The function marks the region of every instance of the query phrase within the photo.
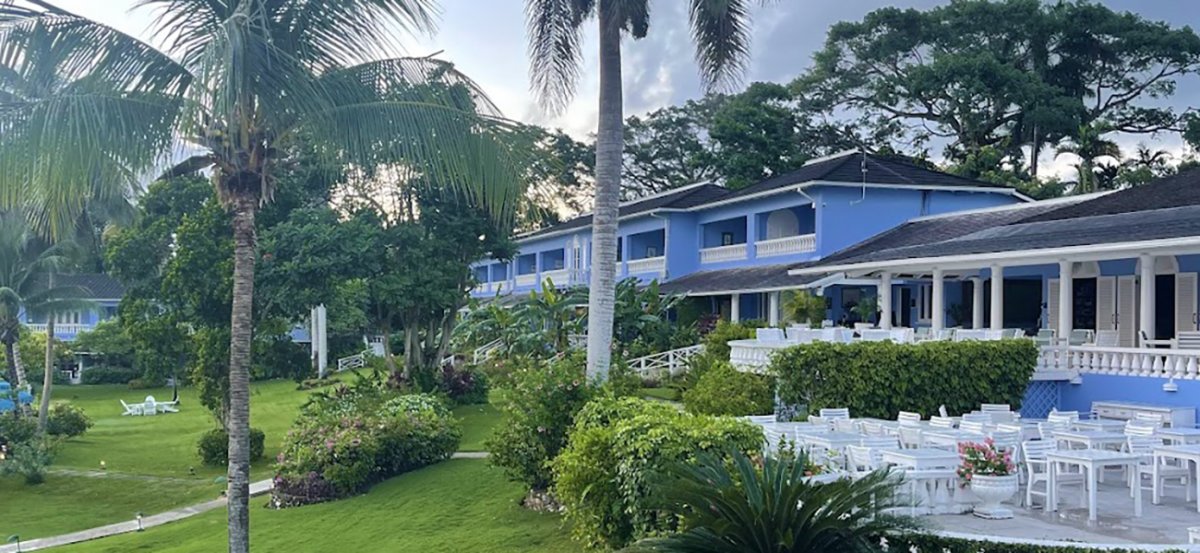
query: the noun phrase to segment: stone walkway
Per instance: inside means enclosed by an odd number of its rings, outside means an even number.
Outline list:
[[[20,551],[27,552],[40,550],[138,531],[136,520],[117,523],[61,535],[24,541],[20,545]],[[225,497],[144,517],[142,521],[143,530],[184,519],[216,509],[224,507],[226,503]],[[94,471],[80,471],[65,469],[59,469],[51,472],[76,476],[99,477],[118,477],[127,476],[132,479],[163,479],[156,477],[137,477],[140,475],[117,475],[113,473]],[[267,494],[272,488],[272,479],[250,483],[250,493],[252,497]],[[481,451],[477,452],[455,452],[451,459],[486,459],[489,453]],[[18,551],[17,544],[0,544],[0,553],[14,553]]]

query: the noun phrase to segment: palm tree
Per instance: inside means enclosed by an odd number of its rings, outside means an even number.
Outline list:
[[[1106,172],[1107,165],[1097,163],[1104,158],[1121,159],[1122,154],[1118,145],[1113,141],[1102,137],[1109,130],[1103,124],[1081,126],[1076,136],[1065,141],[1057,147],[1057,155],[1071,154],[1079,160],[1074,166],[1078,174],[1078,183],[1073,191],[1077,194],[1091,193],[1102,189],[1111,181],[1110,174]]]
[[[621,62],[621,38],[624,33],[638,40],[648,33],[650,0],[526,0],[526,12],[532,87],[544,106],[553,112],[560,112],[574,95],[579,78],[582,59],[582,35],[585,22],[595,18],[599,26],[599,114],[596,138],[595,201],[593,210],[588,333],[587,369],[590,379],[606,380],[611,358],[615,286],[616,238],[623,146],[623,112]],[[690,25],[703,84],[710,90],[720,88],[739,80],[744,70],[751,40],[749,24],[749,0],[687,0]]]
[[[516,154],[507,139],[514,131],[474,83],[445,62],[427,58],[390,58],[399,47],[395,32],[432,32],[436,8],[432,0],[139,0],[137,6],[157,9],[153,32],[167,50],[161,51],[115,30],[62,10],[46,0],[0,0],[0,117],[0,175],[14,185],[0,187],[0,205],[30,204],[40,228],[53,232],[78,216],[85,198],[96,195],[98,187],[126,187],[161,163],[180,141],[200,152],[168,170],[167,177],[207,169],[222,202],[230,209],[235,243],[229,374],[229,460],[228,481],[229,551],[249,551],[249,373],[257,209],[273,197],[275,169],[291,146],[303,142],[327,163],[359,167],[367,174],[392,166],[393,174],[415,176],[461,191],[506,224],[521,189]],[[8,81],[49,83],[30,99]],[[51,73],[51,79],[15,79],[8,75],[32,76],[35,71]],[[33,63],[50,51],[55,53],[44,63]]]
[[[803,454],[764,458],[761,468],[740,452],[733,452],[731,466],[724,458],[713,455],[702,456],[696,465],[680,464],[667,474],[670,478],[661,491],[665,510],[683,519],[686,530],[666,537],[646,539],[630,547],[630,551],[689,553],[800,553],[815,552],[829,553],[877,551],[879,536],[914,527],[910,519],[888,515],[884,511],[900,507],[896,494],[897,478],[882,470],[857,479],[843,478],[827,483],[815,483],[805,475],[811,468]]]
[[[52,390],[53,362],[53,317],[56,312],[91,307],[91,303],[82,299],[87,293],[75,286],[55,286],[53,275],[71,262],[68,242],[47,246],[30,231],[25,220],[20,214],[0,213],[0,342],[4,345],[10,379],[19,386],[26,385],[25,376],[17,345],[20,339],[21,326],[18,315],[23,311],[30,315],[41,315],[47,318],[47,353],[41,404],[39,411],[39,428],[44,430]]]

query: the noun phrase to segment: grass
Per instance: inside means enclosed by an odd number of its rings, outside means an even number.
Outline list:
[[[252,548],[257,551],[288,551],[301,552],[354,551],[358,553],[453,551],[491,552],[575,552],[581,548],[570,541],[557,516],[527,511],[516,504],[524,491],[480,460],[453,460],[407,474],[378,485],[365,495],[341,501],[279,511],[257,508],[251,509]],[[224,510],[217,510],[197,517],[136,533],[55,549],[60,553],[127,553],[131,551],[153,551],[161,553],[195,553],[225,550],[226,523]]]
[[[456,407],[453,412],[460,420],[462,427],[462,441],[458,449],[462,451],[485,451],[484,442],[491,434],[495,426],[499,423],[503,416],[492,404],[483,404],[481,405],[467,405]]]
[[[680,391],[675,387],[664,387],[655,388],[641,388],[640,393],[644,398],[666,401],[681,401],[681,396]]]
[[[26,486],[20,477],[0,477],[0,536],[20,535],[24,540],[81,530],[134,518],[136,512],[155,513],[184,505],[198,503],[219,497],[225,486],[210,481],[136,480],[108,477],[67,476],[53,473],[48,475],[45,483],[37,486]]]

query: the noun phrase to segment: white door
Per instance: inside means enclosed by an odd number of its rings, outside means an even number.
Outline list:
[[[1120,276],[1117,282],[1117,300],[1116,319],[1120,347],[1135,347],[1137,340],[1137,331],[1138,327],[1137,316],[1137,307],[1138,293],[1136,277],[1132,276]]]
[[[1059,327],[1059,291],[1060,293],[1059,279],[1048,279],[1047,316],[1047,328],[1057,331]]]
[[[1116,277],[1097,277],[1096,320],[1096,331],[1118,330],[1117,305],[1117,286]]]
[[[1177,273],[1175,277],[1175,308],[1176,332],[1187,331],[1194,331],[1198,330],[1197,311],[1197,292],[1198,278],[1197,273]]]

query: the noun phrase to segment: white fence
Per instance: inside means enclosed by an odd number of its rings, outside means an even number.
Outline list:
[[[61,340],[73,340],[79,333],[91,330],[94,325],[84,324],[55,324],[54,331],[56,337]],[[45,333],[47,330],[47,324],[28,324],[24,326],[30,331],[36,333]]]
[[[665,257],[661,256],[632,260],[628,261],[628,270],[629,274],[633,274],[654,273],[661,274],[666,270]]]
[[[641,357],[629,361],[630,368],[644,378],[656,378],[660,379],[681,374],[686,368],[687,359],[703,351],[703,345],[695,345]]]
[[[1059,371],[1071,373],[1088,373],[1161,378],[1174,378],[1192,380],[1200,378],[1200,350],[1107,347],[1087,346],[1046,346],[1041,348],[1038,363],[1038,371]]]

